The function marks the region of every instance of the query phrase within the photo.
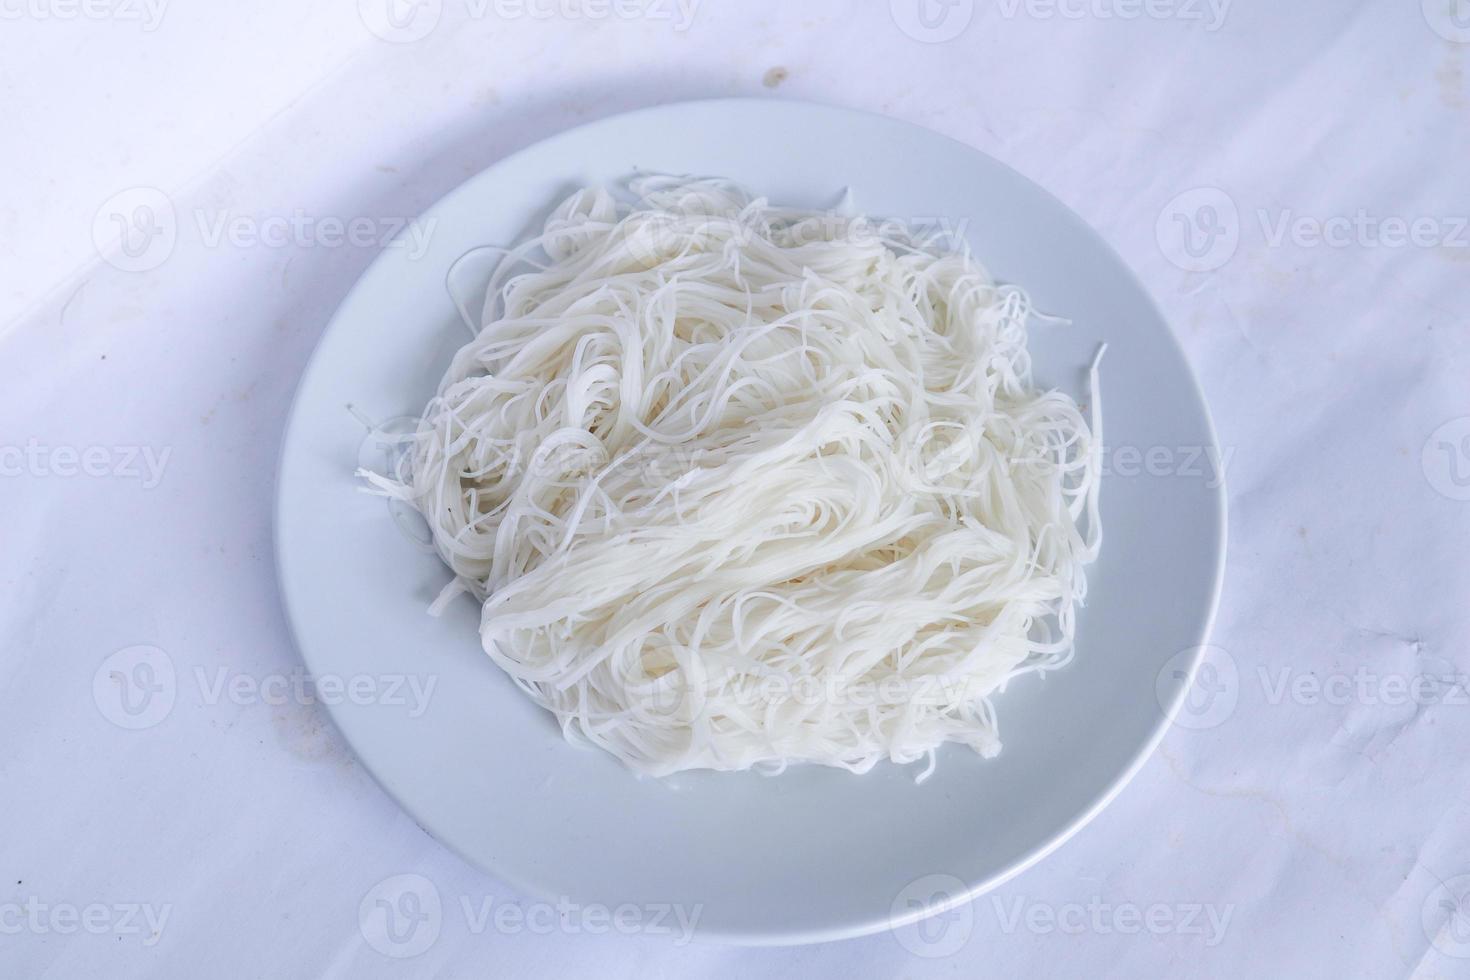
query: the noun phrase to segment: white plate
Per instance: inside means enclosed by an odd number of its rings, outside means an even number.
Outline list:
[[[1184,687],[1212,618],[1224,562],[1224,493],[1199,461],[1216,446],[1206,407],[1174,337],[1138,282],[1096,234],[1046,191],[974,149],[912,125],[858,112],[785,101],[731,100],[661,106],[589,124],[519,152],[466,182],[427,211],[428,252],[388,248],[343,302],[304,374],[289,421],[278,477],[277,552],[283,598],[304,660],[313,675],[382,680],[407,673],[437,678],[427,711],[416,717],[397,697],[345,697],[331,713],[366,767],[423,827],[468,860],[534,895],[588,903],[699,906],[698,938],[747,943],[803,943],[878,931],[968,899],[1034,863],[1074,833],[1122,787],[1160,738]],[[637,779],[606,754],[568,746],[550,716],[533,705],[479,649],[475,603],[463,598],[440,620],[424,612],[448,573],[394,524],[383,500],[359,493],[353,474],[365,433],[346,405],[377,421],[419,413],[466,333],[444,288],[453,260],[478,245],[515,242],[566,191],[589,182],[613,182],[637,170],[725,176],[786,205],[828,206],[849,186],[859,210],[872,215],[964,221],[976,254],[998,278],[1024,285],[1039,307],[1075,321],[1031,330],[1038,380],[1085,398],[1084,366],[1100,340],[1110,345],[1102,373],[1105,437],[1117,465],[1101,489],[1105,542],[1078,625],[1076,662],[1044,679],[1019,680],[997,700],[1004,751],[993,761],[950,746],[931,780],[914,785],[915,769],[883,764],[865,776],[806,766],[777,777],[697,772],[662,780]],[[1171,453],[1169,466],[1133,467],[1129,451]]]

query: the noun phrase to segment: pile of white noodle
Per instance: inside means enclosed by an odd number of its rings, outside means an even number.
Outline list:
[[[1027,343],[1028,298],[1019,288],[995,283],[966,250],[863,218],[774,207],[726,182],[650,176],[630,183],[636,205],[599,188],[576,192],[553,212],[541,235],[506,254],[492,280],[482,329],[456,356],[393,474],[364,473],[376,491],[408,502],[428,520],[438,552],[455,574],[435,609],[467,591],[481,601],[483,649],[535,700],[555,714],[568,740],[595,743],[640,773],[662,775],[693,768],[778,770],[800,760],[865,772],[882,759],[909,764],[954,741],[990,757],[1001,748],[990,696],[1018,674],[1061,667],[1072,655],[1074,608],[1085,596],[1083,566],[1097,555],[1100,422],[1094,361],[1091,427],[1068,395],[1032,389]]]

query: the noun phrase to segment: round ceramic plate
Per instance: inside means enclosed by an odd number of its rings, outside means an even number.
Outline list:
[[[661,106],[595,122],[549,139],[491,166],[437,203],[417,222],[427,238],[386,249],[341,305],[305,372],[292,410],[279,469],[276,539],[281,590],[300,651],[313,676],[368,680],[336,700],[331,714],[365,766],[425,829],[473,863],[538,897],[601,905],[678,906],[697,918],[696,938],[747,943],[795,943],[840,938],[907,924],[989,889],[1043,857],[1075,832],[1120,789],[1161,737],[1209,630],[1223,566],[1224,493],[1209,463],[1216,444],[1202,397],[1169,327],[1121,260],[1078,217],[1036,185],[968,146],[909,124],[853,111],[782,101],[730,100]],[[1032,326],[1036,380],[1086,400],[1085,366],[1100,341],[1109,344],[1101,375],[1109,466],[1101,494],[1105,541],[1078,624],[1075,661],[1063,670],[1017,681],[996,700],[1004,751],[991,761],[954,745],[941,752],[936,774],[916,786],[918,768],[882,764],[866,775],[797,766],[779,777],[697,771],[659,780],[637,778],[607,754],[566,744],[551,716],[532,704],[479,648],[476,603],[462,597],[439,619],[425,612],[449,573],[381,499],[360,492],[354,473],[365,443],[361,415],[379,424],[420,412],[466,333],[445,284],[455,260],[478,246],[517,242],[569,189],[616,182],[639,170],[731,177],[776,203],[827,208],[850,188],[857,210],[958,229],[997,278],[1024,286],[1040,308],[1074,322]],[[470,261],[455,270],[471,296],[488,274]],[[396,677],[434,686],[426,701]]]

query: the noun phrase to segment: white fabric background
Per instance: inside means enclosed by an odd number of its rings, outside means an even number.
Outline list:
[[[915,28],[915,2],[701,2],[686,30],[672,0],[635,19],[531,15],[462,0],[428,0],[407,9],[407,32],[438,20],[421,40],[390,44],[364,26],[382,20],[379,0],[231,5],[175,0],[155,9],[120,0],[2,0],[0,32],[0,453],[0,974],[6,977],[753,976],[1470,976],[1470,863],[1470,697],[1466,697],[1470,436],[1470,184],[1469,4],[1458,0],[1298,3],[1095,0],[928,0],[933,29]],[[406,219],[502,155],[581,121],[656,102],[736,94],[802,98],[874,110],[929,126],[994,155],[1050,189],[1101,231],[1140,275],[1177,329],[1209,398],[1230,463],[1230,555],[1207,711],[1172,732],[1139,776],[1098,819],[1052,857],[949,920],[941,943],[890,935],[787,951],[674,945],[667,936],[475,931],[458,904],[523,900],[428,839],[363,772],[318,706],[207,696],[194,671],[261,682],[297,667],[275,591],[270,540],[273,469],[289,397],[326,319],[377,250],[289,235],[286,244],[209,243],[192,216]],[[445,899],[442,933],[423,955],[398,961],[374,950],[359,931],[358,905],[378,881],[401,872],[426,876]],[[139,186],[158,190],[182,217],[173,251],[146,271],[123,271],[98,256],[92,227],[112,196]],[[141,731],[117,726],[91,687],[109,655],[142,643],[165,651],[179,678],[172,711]],[[1201,235],[1205,271],[1185,270],[1177,214]],[[169,914],[156,937],[112,907],[131,903]],[[1420,219],[1418,241],[1396,243],[1390,217]],[[164,464],[156,481],[126,446]]]

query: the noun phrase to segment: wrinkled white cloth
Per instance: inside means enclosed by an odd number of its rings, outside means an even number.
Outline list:
[[[0,902],[0,974],[8,977],[749,976],[1470,976],[1470,694],[1470,572],[1470,195],[1470,11],[1462,0],[1349,5],[1188,0],[897,0],[867,4],[641,0],[618,3],[256,3],[236,10],[185,0],[78,6],[34,0],[8,7],[0,49],[0,134],[8,181],[0,218]],[[659,101],[739,94],[795,97],[876,110],[951,134],[1012,165],[1072,205],[1123,254],[1175,325],[1209,398],[1228,462],[1231,555],[1208,671],[1185,719],[1112,806],[1049,859],[928,929],[789,951],[677,945],[669,935],[620,936],[581,915],[543,915],[512,888],[470,868],[417,829],[354,760],[322,711],[291,691],[298,667],[275,590],[270,535],[274,467],[289,397],[327,318],[388,236],[454,185],[513,150],[576,123]],[[382,880],[405,872],[430,880],[443,901],[432,940],[408,960],[383,955],[358,922]],[[131,250],[103,262],[93,244],[126,226]],[[170,670],[173,697],[142,697]]]

